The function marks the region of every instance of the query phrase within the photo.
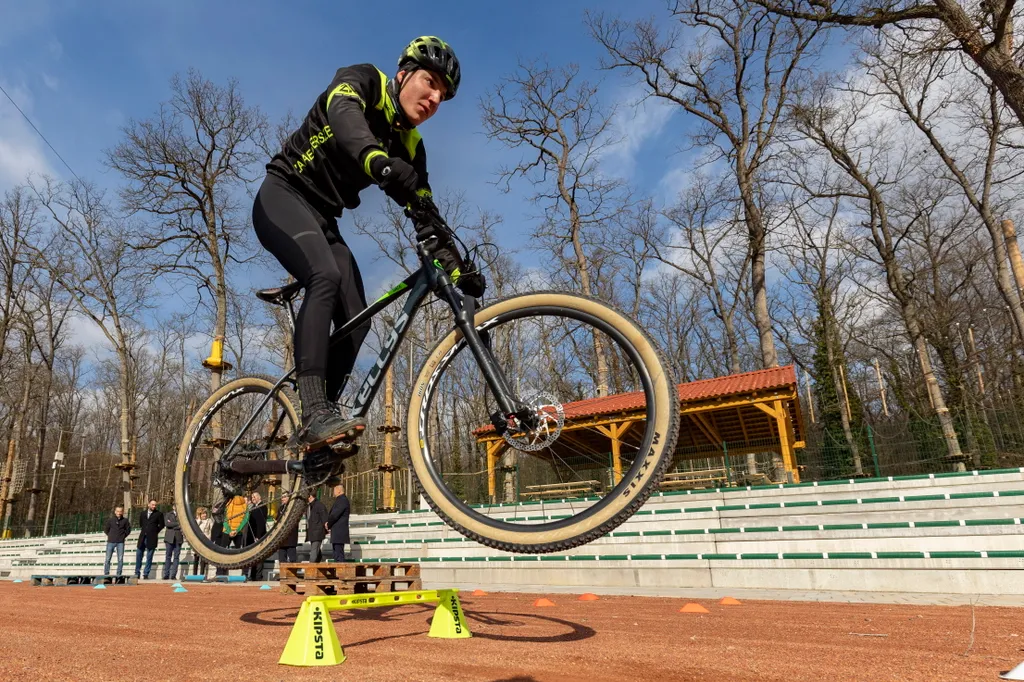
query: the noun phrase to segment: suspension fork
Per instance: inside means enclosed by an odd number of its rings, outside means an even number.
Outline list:
[[[433,265],[433,257],[424,243],[420,242],[417,249],[430,279],[431,286],[453,311],[456,325],[477,362],[500,410],[490,416],[492,423],[499,434],[503,434],[509,427],[510,420],[514,417],[530,425],[536,417],[527,405],[521,401],[512,388],[492,353],[489,344],[485,342],[475,326],[476,298],[460,295],[445,271]]]
[[[460,302],[454,292],[454,287],[449,284],[442,292],[455,314],[455,324],[462,334],[467,346],[473,354],[498,405],[499,411],[491,415],[492,423],[499,434],[503,434],[509,427],[509,420],[514,417],[530,426],[534,417],[533,411],[519,399],[492,353],[489,341],[475,327],[476,298],[465,296]]]

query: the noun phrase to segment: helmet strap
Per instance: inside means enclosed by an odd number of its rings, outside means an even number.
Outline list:
[[[413,127],[402,107],[400,99],[400,94],[410,74],[419,67],[410,65],[408,67],[401,69],[405,74],[400,83],[397,76],[389,80],[386,89],[388,94],[394,106],[396,113],[395,119],[393,124],[396,128],[403,129],[412,129]]]

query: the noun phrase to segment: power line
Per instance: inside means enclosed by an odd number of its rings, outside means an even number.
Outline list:
[[[0,90],[14,106],[17,110],[57,157],[74,176],[80,182],[84,182],[63,158],[35,125],[28,116],[24,113],[13,99],[1,85]]]

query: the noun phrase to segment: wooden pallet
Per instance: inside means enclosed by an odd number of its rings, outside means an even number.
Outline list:
[[[417,590],[422,589],[419,563],[374,563],[370,562],[346,563],[281,563],[280,568],[280,591],[284,594],[330,595]]]
[[[138,579],[133,576],[120,576],[108,575],[104,576],[84,575],[51,576],[43,575],[33,575],[30,582],[34,586],[62,586],[107,584],[138,585]]]

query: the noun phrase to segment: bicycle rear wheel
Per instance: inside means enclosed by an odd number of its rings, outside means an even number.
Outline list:
[[[298,428],[300,422],[295,407],[296,401],[289,387],[283,386],[274,392],[275,380],[263,376],[245,376],[225,384],[207,399],[191,422],[180,445],[175,472],[175,504],[183,533],[193,550],[212,564],[224,568],[236,568],[250,565],[269,556],[299,522],[307,504],[303,477],[297,473],[265,474],[236,474],[226,469],[231,460],[241,459],[259,463],[274,460],[295,460],[301,457],[300,449],[287,447],[288,439]],[[219,544],[201,531],[195,515],[200,508],[205,508],[213,520],[224,531]],[[250,532],[253,515],[267,513],[269,530],[259,538]],[[251,502],[253,493],[259,493],[261,500],[255,505]],[[289,496],[287,504],[281,503],[285,494]]]
[[[450,333],[431,351],[414,384],[407,422],[409,453],[418,484],[434,511],[461,534],[486,545],[511,552],[533,553],[554,552],[581,545],[607,533],[630,517],[647,499],[674,453],[679,421],[677,388],[657,348],[635,322],[598,300],[574,294],[542,292],[505,299],[477,312],[475,323],[517,396],[532,407],[537,419],[532,428],[515,428],[498,435],[489,416],[498,409],[473,355],[458,329]],[[542,510],[518,503],[551,500]]]

